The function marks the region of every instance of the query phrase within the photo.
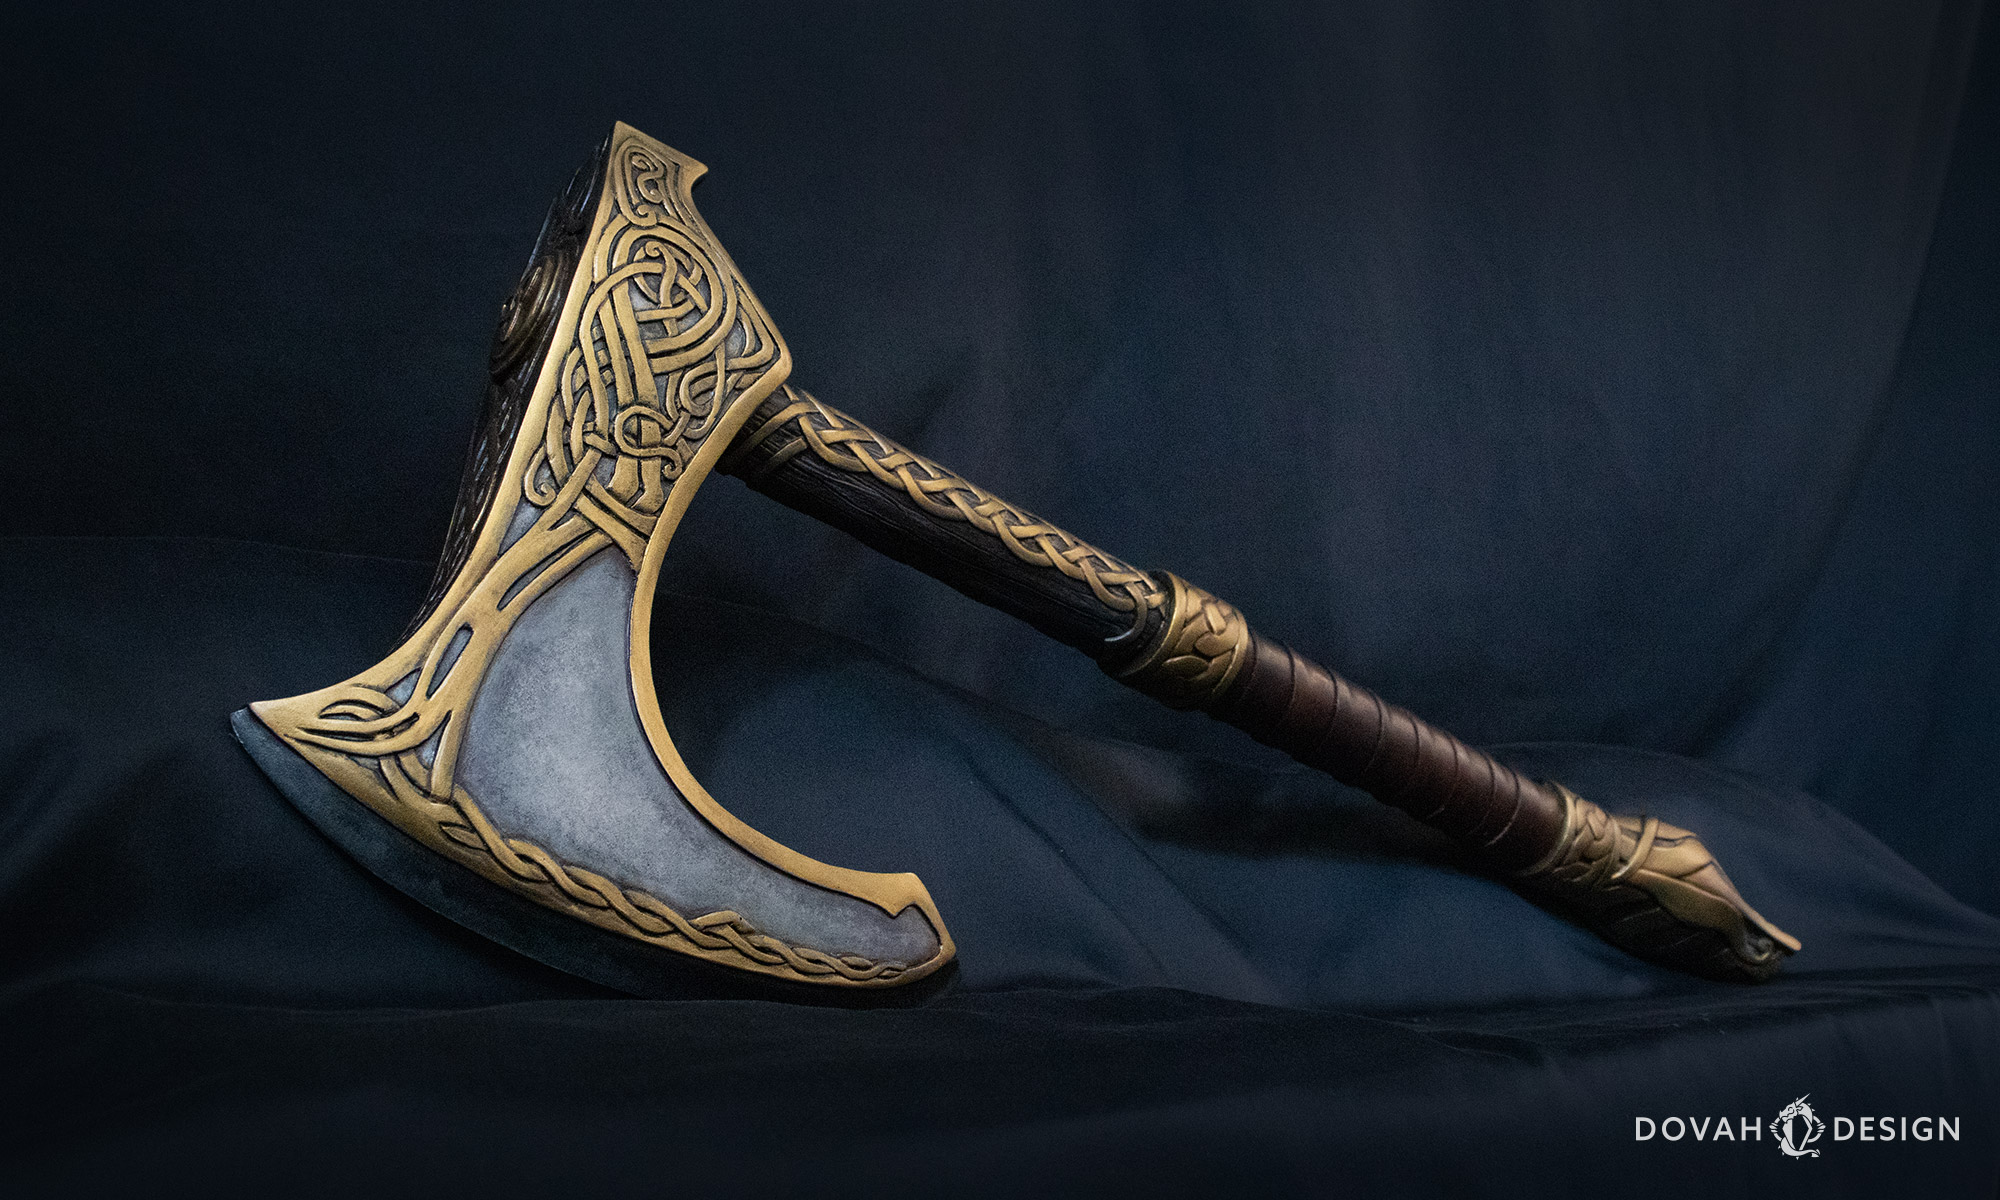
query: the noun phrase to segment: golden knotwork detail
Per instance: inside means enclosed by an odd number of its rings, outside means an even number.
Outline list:
[[[1797,953],[1800,943],[1762,917],[1743,900],[1712,854],[1692,832],[1647,816],[1613,815],[1560,784],[1550,784],[1562,798],[1566,810],[1561,834],[1548,856],[1520,874],[1526,886],[1578,912],[1587,919],[1608,917],[1607,938],[1656,951],[1687,939],[1686,926],[1718,933],[1740,970],[1759,977],[1771,973],[1786,953]],[[1643,901],[1656,905],[1684,928],[1645,919]]]
[[[670,497],[704,444],[740,402],[753,409],[790,368],[781,340],[691,204],[690,186],[702,167],[623,127],[610,145],[603,189],[574,184],[560,204],[589,236],[537,256],[504,311],[494,359],[502,368],[529,367],[528,353],[553,324],[547,362],[531,402],[511,427],[492,431],[492,453],[512,456],[509,478],[480,515],[480,539],[416,632],[395,654],[362,676],[304,697],[259,705],[259,717],[338,785],[424,845],[543,905],[618,933],[726,965],[799,981],[882,985],[939,965],[878,961],[787,943],[731,909],[694,916],[496,828],[454,775],[474,701],[492,660],[522,614],[580,565],[614,547],[637,569],[660,520],[679,511]]]
[[[1135,662],[1112,671],[1124,683],[1176,709],[1203,708],[1226,692],[1241,670],[1249,653],[1250,631],[1246,620],[1234,606],[1170,573],[1164,573],[1172,587],[1172,604],[1167,623],[1151,646]]]
[[[914,505],[934,517],[966,523],[995,537],[1017,558],[1033,566],[1050,568],[1087,585],[1098,601],[1114,611],[1131,616],[1133,632],[1143,629],[1147,616],[1167,599],[1156,579],[1032,514],[1019,509],[934,462],[903,447],[789,384],[782,388],[788,403],[760,426],[745,433],[731,452],[739,455],[766,440],[789,431],[799,435],[762,465],[758,472],[765,475],[807,450],[824,462],[845,471],[869,474],[885,485],[902,489]]]
[[[568,287],[558,286],[551,269],[563,256],[546,254],[531,264],[502,321],[501,353],[563,298],[572,317],[558,329],[550,350],[561,366],[545,417],[534,417],[534,448],[520,479],[518,499],[502,495],[490,520],[503,521],[513,512],[518,532],[489,564],[470,564],[464,575],[479,579],[432,628],[407,680],[336,688],[317,714],[289,735],[314,747],[357,755],[400,755],[438,738],[430,768],[432,793],[447,796],[469,705],[490,660],[522,612],[578,565],[613,545],[636,567],[673,484],[733,400],[787,367],[778,337],[693,208],[688,191],[700,165],[667,156],[644,136],[629,131],[609,147],[606,196]],[[574,197],[592,190],[572,183]]]
[[[639,138],[627,138],[612,146],[608,222],[593,239],[586,294],[560,369],[541,444],[521,479],[522,495],[538,508],[572,505],[637,561],[671,488],[738,394],[773,369],[782,353],[776,336],[755,304],[745,304],[743,286],[686,200],[685,164],[664,157]],[[567,497],[573,479],[582,486]]]
[[[836,955],[789,943],[761,931],[735,911],[725,910],[689,918],[649,893],[627,888],[576,864],[562,862],[535,843],[500,833],[463,787],[454,787],[448,801],[428,793],[424,781],[430,775],[416,755],[407,754],[381,759],[376,768],[405,818],[398,823],[427,843],[491,876],[503,872],[510,884],[545,905],[617,931],[712,959],[738,957],[754,967],[784,969],[809,977],[837,975],[850,982],[889,982],[906,970],[906,963],[872,961],[857,955]]]

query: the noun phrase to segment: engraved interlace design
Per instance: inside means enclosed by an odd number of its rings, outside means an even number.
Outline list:
[[[579,865],[564,863],[526,839],[508,837],[497,830],[463,787],[454,787],[449,804],[425,790],[426,771],[417,756],[406,753],[383,760],[378,769],[398,803],[464,851],[482,855],[519,885],[552,891],[574,905],[612,917],[651,939],[709,954],[736,955],[768,967],[781,967],[805,976],[838,975],[851,982],[888,981],[903,973],[903,964],[871,961],[858,955],[835,956],[812,948],[795,946],[764,933],[732,909],[712,912],[690,919],[650,894],[622,886]]]
[[[1207,707],[1226,693],[1242,668],[1250,640],[1248,622],[1233,605],[1178,577],[1168,575],[1174,599],[1168,624],[1142,658],[1114,673],[1121,681],[1173,708],[1188,709]]]
[[[744,434],[737,454],[789,429],[800,435],[759,468],[767,474],[808,449],[823,462],[846,471],[869,474],[884,484],[902,489],[914,505],[934,517],[968,524],[997,538],[1015,557],[1034,566],[1051,568],[1086,585],[1100,603],[1116,612],[1130,615],[1134,632],[1143,628],[1148,614],[1166,601],[1168,594],[1151,575],[1014,506],[934,462],[891,441],[856,420],[788,384],[782,389],[789,403],[758,428]]]
[[[488,877],[594,924],[732,965],[808,979],[887,983],[908,966],[786,944],[730,910],[688,917],[652,895],[631,889],[497,830],[453,776],[473,699],[495,653],[521,613],[583,562],[615,546],[636,569],[678,479],[737,398],[766,393],[789,365],[778,337],[693,208],[688,190],[700,167],[664,153],[641,136],[625,136],[610,148],[607,202],[588,241],[564,312],[574,315],[550,345],[559,371],[545,410],[527,409],[535,445],[512,490],[504,488],[486,521],[510,523],[497,547],[490,534],[404,652],[369,675],[315,695],[319,707],[284,732],[296,746],[317,749],[320,768],[421,842]],[[518,353],[538,312],[545,315],[560,295],[558,263],[546,254],[533,263],[504,314],[495,360]]]
[[[623,548],[635,564],[673,485],[736,395],[772,370],[779,355],[778,342],[759,310],[744,305],[741,285],[721,261],[699,218],[682,204],[676,164],[630,142],[613,153],[613,208],[608,225],[596,239],[589,285],[575,335],[564,356],[540,443],[521,480],[525,500],[552,513],[572,509]]]

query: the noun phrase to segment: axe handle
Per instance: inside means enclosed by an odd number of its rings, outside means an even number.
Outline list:
[[[1200,709],[1456,838],[1521,889],[1638,955],[1715,978],[1765,979],[1798,943],[1750,909],[1694,835],[1648,817],[1614,817],[1558,784],[1533,780],[1252,629],[1232,605],[1169,573],[1140,570],[979,488],[788,384],[759,406],[718,466],[759,490],[1091,655],[1107,673],[1173,707]]]

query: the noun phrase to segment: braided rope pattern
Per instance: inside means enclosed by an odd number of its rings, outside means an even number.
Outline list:
[[[701,480],[689,473],[707,439],[752,411],[789,371],[789,357],[773,325],[694,208],[689,186],[703,168],[634,131],[622,128],[605,151],[606,160],[559,202],[551,229],[504,314],[493,362],[513,381],[512,402],[485,426],[475,469],[477,508],[460,525],[483,528],[479,541],[448,552],[446,573],[419,623],[390,657],[346,683],[259,707],[259,717],[339,787],[419,843],[497,886],[597,928],[728,967],[819,984],[884,985],[919,978],[951,958],[951,946],[919,882],[830,868],[787,850],[756,851],[702,808],[718,839],[757,856],[770,874],[874,904],[889,920],[921,900],[940,952],[918,961],[884,960],[795,945],[731,910],[694,915],[497,830],[454,776],[480,691],[519,618],[587,561],[615,546],[635,570],[670,533],[682,500]],[[661,748],[640,733],[669,774],[656,777],[661,805],[717,806],[674,785]],[[650,680],[633,674],[625,699],[640,723],[657,703]],[[909,959],[923,952],[882,949],[833,931],[814,939]],[[708,894],[697,908],[752,898],[726,891]],[[651,584],[643,579],[631,607],[651,607]],[[514,491],[499,491],[502,467],[512,463]],[[628,667],[643,665],[627,642]]]
[[[1164,603],[1168,593],[1149,575],[967,481],[955,473],[903,447],[788,384],[784,393],[793,401],[743,440],[746,449],[793,425],[800,439],[776,453],[763,469],[767,472],[807,449],[825,463],[845,471],[868,474],[885,485],[902,489],[916,506],[934,517],[964,522],[999,539],[1014,556],[1033,566],[1050,568],[1087,585],[1098,601],[1116,612],[1132,615],[1134,629],[1142,628],[1147,614]]]
[[[418,759],[409,754],[379,759],[383,776],[398,803],[455,846],[485,856],[542,902],[558,909],[579,909],[598,916],[615,916],[626,930],[652,941],[684,940],[700,952],[739,956],[761,967],[785,968],[807,977],[840,976],[852,982],[888,981],[905,972],[905,963],[872,961],[857,955],[834,955],[809,947],[795,946],[761,931],[733,910],[723,910],[690,919],[654,896],[622,886],[580,866],[561,862],[544,849],[528,841],[501,834],[462,787],[454,787],[449,804],[429,795],[418,781],[427,773]]]

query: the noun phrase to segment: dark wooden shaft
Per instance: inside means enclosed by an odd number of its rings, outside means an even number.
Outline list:
[[[765,402],[720,468],[784,504],[809,514],[1090,656],[1116,676],[1154,645],[1171,614],[1170,600],[1137,613],[1110,607],[1086,575],[1057,568],[1047,547],[1081,548],[1094,563],[1126,566],[1022,510],[1007,504],[787,387]],[[1556,792],[1270,639],[1251,633],[1244,663],[1229,686],[1198,705],[1255,737],[1470,844],[1495,868],[1519,871],[1540,861],[1563,833],[1563,804]],[[1166,576],[1137,571],[1155,596],[1171,596]],[[1025,537],[1019,530],[1053,530]]]
[[[1156,634],[1164,615],[1153,610],[1136,636],[1120,640],[1133,627],[1132,615],[1106,606],[1086,584],[1059,571],[1027,564],[999,538],[966,521],[943,519],[912,502],[906,487],[886,483],[871,473],[848,470],[814,453],[791,453],[802,439],[787,429],[755,443],[741,442],[718,465],[722,472],[742,477],[753,489],[851,535],[873,549],[948,584],[965,595],[1022,620],[1049,637],[1098,658],[1112,645],[1128,649]],[[752,434],[787,406],[787,393],[782,391],[762,406],[745,428]]]
[[[1749,907],[1696,836],[1648,817],[1615,816],[1555,784],[1532,780],[1279,643],[1255,634],[1235,607],[1174,576],[1133,567],[894,443],[787,384],[755,411],[717,467],[789,506],[812,515],[1091,656],[1105,671],[1173,707],[1199,708],[1460,840],[1496,870],[1514,872],[1520,887],[1631,952],[1685,970],[1734,981],[1766,979],[1799,944]]]

